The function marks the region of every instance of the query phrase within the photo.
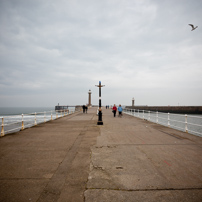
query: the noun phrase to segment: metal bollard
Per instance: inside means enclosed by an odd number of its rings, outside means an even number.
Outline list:
[[[2,125],[1,132],[1,137],[3,137],[5,135],[4,130],[4,118],[2,116],[2,123],[1,127]]]
[[[35,127],[37,124],[36,115],[36,111],[35,114]]]
[[[168,114],[168,127],[170,127],[170,122],[169,111]]]
[[[158,123],[158,110],[156,113],[156,123]]]
[[[44,110],[44,122],[46,122],[46,112]]]
[[[23,117],[23,113],[22,116],[22,125],[21,130],[24,130],[24,124]]]
[[[187,119],[187,114],[185,114],[185,132],[188,132]]]

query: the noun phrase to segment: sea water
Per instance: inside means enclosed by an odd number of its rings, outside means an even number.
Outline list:
[[[0,125],[2,128],[2,119],[3,121],[5,134],[19,131],[22,127],[22,121],[23,123],[25,128],[27,128],[33,126],[37,123],[37,124],[41,123],[46,122],[57,117],[63,116],[64,113],[59,113],[55,111],[54,107],[4,107],[0,107]],[[75,107],[69,107],[69,111],[75,111]]]
[[[37,112],[38,114],[38,112],[51,111],[55,111],[54,107],[0,107],[0,116],[11,115],[29,114]]]
[[[53,107],[0,107],[0,117],[4,116],[13,115],[30,114],[32,114],[36,112],[37,113],[43,113],[49,111],[55,112],[55,108]],[[74,111],[75,109],[74,107],[70,107],[67,109]]]

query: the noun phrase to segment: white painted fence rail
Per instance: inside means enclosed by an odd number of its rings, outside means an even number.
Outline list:
[[[53,120],[58,118],[66,116],[75,112],[77,111],[69,110],[62,110],[60,111],[50,111],[38,112],[26,114],[16,115],[6,116],[0,117],[1,131],[0,137],[5,136],[3,135],[18,131],[26,129],[27,128],[38,125],[38,124]]]
[[[133,116],[149,121],[159,124],[186,132],[202,137],[202,116],[200,115],[191,115],[183,114],[185,115],[180,114],[166,113],[156,111],[150,111],[135,109],[129,109],[125,108],[123,112],[127,114]]]

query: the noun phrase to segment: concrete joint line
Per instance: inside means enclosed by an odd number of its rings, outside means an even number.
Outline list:
[[[69,170],[74,159],[77,153],[77,151],[85,134],[86,130],[85,129],[81,131],[81,132],[76,139],[74,143],[67,153],[61,164],[60,163],[55,173],[52,177],[47,185],[41,194],[37,202],[38,202],[57,201],[61,193],[61,191],[65,183],[67,175],[68,175],[68,170]]]
[[[135,191],[133,192],[146,191],[178,191],[176,190],[180,191],[193,190],[202,190],[202,187],[198,187],[194,188],[158,188],[154,189],[156,188],[148,189],[118,189],[102,188],[87,188],[87,190],[101,190],[116,191],[121,191],[130,192]]]

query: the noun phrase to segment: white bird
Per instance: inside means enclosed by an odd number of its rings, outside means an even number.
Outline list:
[[[187,24],[190,25],[192,28],[191,32],[192,31],[194,30],[199,27],[197,25],[195,28],[193,24]]]

